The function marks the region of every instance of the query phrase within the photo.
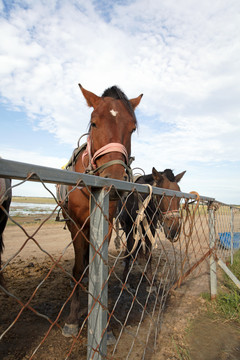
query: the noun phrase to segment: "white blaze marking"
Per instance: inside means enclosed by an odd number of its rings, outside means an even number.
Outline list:
[[[110,109],[110,113],[112,114],[112,116],[116,117],[118,113],[118,112],[112,109],[111,111]]]

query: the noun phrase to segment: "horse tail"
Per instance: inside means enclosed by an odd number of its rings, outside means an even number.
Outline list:
[[[3,239],[3,232],[5,228],[7,221],[8,216],[4,213],[2,209],[0,209],[0,269],[1,267],[1,257],[3,250],[4,246]],[[4,280],[3,275],[1,270],[0,275],[0,285],[4,286]]]
[[[8,219],[8,215],[1,209],[0,210],[0,269],[1,267],[1,256],[3,252],[4,246],[3,237],[3,233],[7,223]],[[3,202],[2,206],[6,209],[7,212],[9,212],[10,205],[11,201],[11,198],[8,198],[7,200]],[[4,278],[1,270],[0,275],[0,285],[4,286]]]
[[[0,208],[0,269],[1,267],[1,256],[3,252],[4,247],[3,238],[3,233],[7,223],[8,219],[8,215]],[[3,201],[2,206],[5,209],[8,214],[9,212],[10,206],[12,198],[11,181],[12,180],[6,179],[5,178],[5,183],[7,190],[7,199]],[[2,271],[0,273],[0,285],[4,285],[4,281]]]
[[[0,225],[0,233],[1,231],[0,236],[0,269],[1,267],[1,257],[3,250],[4,246],[3,241],[2,228],[1,224],[2,226],[2,222]],[[4,286],[4,280],[3,275],[1,270],[0,275],[0,285]]]
[[[3,239],[3,233],[7,223],[8,219],[8,217],[5,212],[1,209],[0,210],[0,253],[2,253],[4,248]],[[10,202],[7,199],[2,205],[7,212],[9,210]],[[9,202],[9,206],[7,203]]]

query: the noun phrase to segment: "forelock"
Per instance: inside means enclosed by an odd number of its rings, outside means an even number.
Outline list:
[[[135,114],[135,113],[129,100],[125,94],[118,86],[114,85],[114,86],[108,88],[103,92],[102,97],[110,97],[117,100],[122,100],[125,106],[130,113],[133,117],[135,120],[137,125],[137,120]]]

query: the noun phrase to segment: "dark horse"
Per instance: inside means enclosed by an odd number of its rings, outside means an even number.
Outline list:
[[[7,215],[2,208],[4,208],[7,213],[9,213],[9,210],[11,202],[12,196],[11,185],[11,181],[10,179],[6,179],[0,178],[0,206],[1,204],[0,211],[0,269],[1,267],[1,255],[3,251],[4,244],[3,243],[3,233],[6,226],[8,220],[8,216]],[[2,270],[0,273],[0,285],[4,285]]]
[[[139,195],[134,191],[129,197],[119,217],[120,222],[127,238],[127,248],[125,252],[125,266],[123,274],[123,281],[125,282],[129,269],[130,260],[136,257],[139,252],[142,253],[141,241],[133,235],[140,230],[142,237],[145,237],[145,257],[148,262],[146,273],[147,278],[150,283],[152,282],[152,270],[151,266],[152,248],[152,243],[155,236],[158,220],[160,222],[164,230],[166,238],[173,242],[177,240],[181,228],[180,205],[180,197],[172,196],[174,197],[163,195],[161,196],[153,195],[146,209],[143,214],[148,223],[144,226],[143,221],[140,221],[139,226],[141,228],[134,228],[133,223],[136,227],[138,212],[139,214]],[[152,174],[141,176],[136,180],[136,183],[143,184],[148,184],[157,187],[177,191],[181,191],[178,183],[182,178],[185,173],[185,171],[175,176],[171,170],[167,169],[162,172],[158,172],[154,167],[152,170]],[[141,202],[145,200],[147,196],[146,194],[141,194]]]
[[[106,178],[112,178],[120,180],[128,180],[129,160],[131,152],[131,136],[137,126],[137,123],[134,111],[140,102],[142,95],[128,101],[126,96],[118,87],[114,86],[104,91],[103,95],[100,97],[85,89],[79,85],[89,107],[93,107],[86,147],[80,150],[77,157],[74,154],[71,169],[77,172],[94,174]],[[65,205],[66,212],[73,221],[67,221],[67,225],[73,240],[75,255],[75,261],[73,269],[73,277],[78,281],[80,280],[86,267],[89,245],[89,234],[90,230],[89,217],[89,198],[90,200],[89,188],[76,188],[68,187],[69,194],[68,199]],[[63,335],[67,336],[76,335],[78,331],[78,315],[80,308],[79,293],[77,288],[74,293],[71,301],[70,312],[63,330]],[[117,209],[117,201],[110,201],[109,208],[109,223],[112,224],[113,218]],[[109,236],[111,232],[111,225],[109,225]]]

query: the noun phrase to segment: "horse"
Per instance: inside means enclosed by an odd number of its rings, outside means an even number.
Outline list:
[[[150,284],[153,280],[151,263],[152,257],[152,243],[155,236],[158,221],[160,221],[167,239],[174,243],[177,239],[181,229],[181,219],[179,210],[180,206],[180,198],[175,196],[172,197],[163,195],[153,195],[143,213],[143,215],[148,222],[144,225],[142,219],[139,222],[139,227],[136,227],[137,218],[139,215],[139,195],[135,191],[127,198],[127,202],[122,206],[121,199],[118,210],[122,207],[122,210],[119,214],[119,220],[127,239],[127,244],[124,257],[125,261],[125,265],[122,278],[123,282],[125,282],[129,271],[130,259],[136,259],[137,254],[142,252],[141,242],[136,234],[140,231],[140,237],[145,237],[145,258],[147,261],[146,277]],[[158,172],[153,166],[151,174],[139,176],[135,182],[141,184],[148,184],[157,187],[176,191],[180,191],[179,182],[187,171],[184,171],[175,176],[171,169],[166,169],[162,172]],[[147,194],[142,194],[140,199],[144,202],[147,197]]]
[[[3,250],[4,246],[3,239],[3,233],[6,226],[8,220],[8,216],[5,212],[9,213],[9,210],[12,198],[11,181],[11,179],[8,179],[0,178],[0,206],[1,204],[0,211],[0,269],[1,267],[1,257]],[[1,270],[0,275],[0,285],[4,286],[4,280],[3,275]],[[5,211],[2,209],[4,207]]]
[[[85,89],[79,83],[79,86],[88,106],[93,108],[88,133],[87,144],[74,153],[68,167],[75,172],[93,174],[105,178],[111,178],[125,181],[129,180],[130,166],[129,162],[131,151],[131,136],[137,127],[137,122],[134,110],[139,104],[142,98],[142,94],[135,98],[129,100],[119,87],[113,86],[105,90],[101,97]],[[75,260],[72,273],[75,280],[80,283],[88,262],[90,225],[89,214],[90,214],[89,205],[90,194],[89,187],[75,188],[70,186],[68,189],[68,198],[64,206],[63,216],[72,220],[66,222],[72,237],[75,255]],[[72,297],[70,307],[70,312],[67,318],[62,332],[64,336],[69,337],[78,333],[78,314],[80,309],[79,292],[77,287]],[[113,218],[117,209],[118,200],[110,200],[109,207],[109,240],[111,232]]]

